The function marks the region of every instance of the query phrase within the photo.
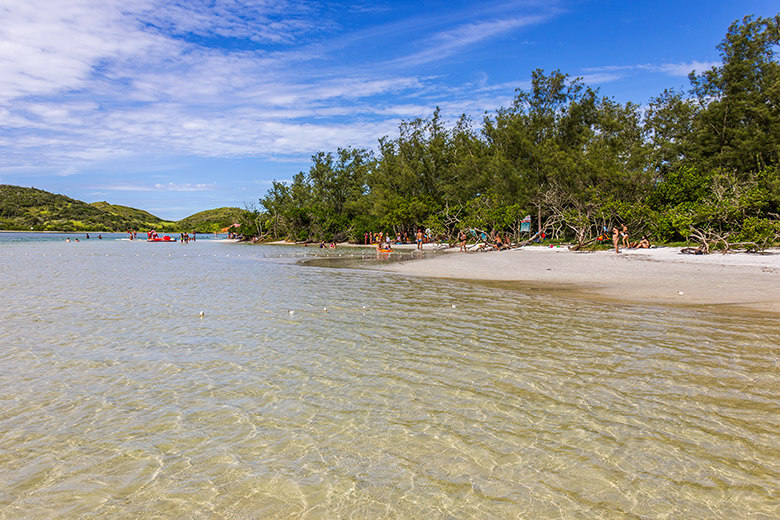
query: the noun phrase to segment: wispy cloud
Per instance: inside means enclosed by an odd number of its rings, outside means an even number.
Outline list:
[[[659,70],[673,76],[686,76],[692,72],[701,73],[714,67],[721,66],[720,62],[705,62],[693,61],[688,63],[666,64],[660,66]]]
[[[419,65],[447,58],[467,47],[472,46],[481,42],[529,25],[541,23],[550,16],[544,15],[534,15],[503,19],[498,19],[474,23],[467,23],[451,29],[440,32],[422,42],[423,49],[414,53],[390,61],[389,65],[406,67]]]
[[[116,61],[156,52],[174,44],[170,40],[140,29],[125,12],[125,1],[107,0],[98,4],[88,1],[62,3],[50,0],[33,0],[22,2],[3,0],[0,4],[0,42],[0,78],[0,101],[27,95],[45,95],[81,89],[90,81],[102,61],[108,59]],[[139,0],[134,7],[143,9],[147,2]]]
[[[579,76],[585,84],[590,85],[595,85],[607,83],[619,80],[624,76],[616,73],[606,72],[602,72],[600,73],[596,73],[586,74]]]
[[[211,191],[217,188],[215,183],[204,183],[196,184],[167,182],[169,183],[139,184],[117,183],[90,187],[90,189],[95,190],[94,194],[104,194],[107,192],[157,192],[161,191],[182,192],[188,192]]]
[[[171,182],[166,184],[156,183],[153,187],[158,190],[184,192],[205,191],[210,191],[215,189],[215,184],[193,184],[187,183],[179,184]]]
[[[128,184],[116,184],[114,185],[105,185],[98,188],[89,188],[92,189],[98,189],[104,191],[133,192],[156,191],[155,187],[149,186],[136,185]]]
[[[663,73],[673,76],[686,76],[693,71],[700,73],[713,67],[719,66],[720,62],[707,62],[693,61],[681,63],[651,64],[613,65],[582,68],[583,72],[590,75],[605,74],[612,74],[616,79],[622,76],[618,73],[625,73],[633,71],[642,71]]]

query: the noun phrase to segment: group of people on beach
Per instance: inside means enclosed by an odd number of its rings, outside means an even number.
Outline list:
[[[512,248],[511,247],[511,241],[508,236],[502,237],[501,232],[494,232],[489,236],[485,231],[475,230],[470,230],[477,235],[479,242],[472,248],[480,251],[485,250],[493,250],[500,251]],[[458,235],[458,240],[460,247],[460,252],[469,252],[469,248],[467,246],[468,234],[465,230],[461,230]]]
[[[616,253],[620,253],[621,242],[624,248],[633,249],[651,248],[651,244],[644,234],[640,240],[633,243],[629,241],[629,234],[627,226],[624,224],[619,227],[615,225],[612,230],[612,239],[614,247]]]
[[[391,250],[393,244],[406,244],[411,243],[408,232],[401,232],[396,234],[394,239],[390,234],[385,232],[366,232],[364,235],[364,241],[365,245],[375,245],[378,250]],[[424,244],[431,242],[432,238],[430,230],[426,229],[425,232],[419,227],[414,236],[414,242],[418,250],[422,250]]]

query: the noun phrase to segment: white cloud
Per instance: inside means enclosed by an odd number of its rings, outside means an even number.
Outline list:
[[[193,184],[187,183],[179,184],[171,182],[165,184],[156,183],[153,188],[157,190],[184,192],[203,191],[209,191],[215,189],[215,184]]]
[[[606,83],[619,80],[619,79],[623,78],[623,75],[614,73],[597,73],[587,74],[580,76],[583,82],[587,85],[593,85]]]
[[[662,65],[658,67],[661,71],[673,76],[686,76],[692,72],[701,73],[714,67],[720,66],[720,62],[705,62],[693,61],[688,63],[668,64]]]
[[[612,65],[596,67],[591,67],[583,68],[582,70],[592,76],[613,74],[617,77],[623,77],[617,74],[633,71],[640,71],[659,72],[675,76],[687,76],[692,70],[700,73],[713,67],[719,66],[720,62],[701,62],[695,61],[685,63],[665,64],[658,65],[654,64]]]
[[[428,116],[438,104],[445,115],[476,114],[494,108],[518,85],[483,83],[452,88],[436,77],[419,77],[399,68],[389,70],[387,62],[343,64],[336,58],[335,49],[361,45],[384,31],[407,37],[395,67],[439,60],[471,46],[544,20],[544,15],[495,17],[495,13],[459,12],[432,20],[422,18],[358,30],[331,43],[321,36],[336,25],[321,15],[324,8],[313,2],[294,1],[126,0],[0,0],[0,149],[6,168],[48,170],[71,176],[91,164],[109,163],[136,156],[258,157],[287,160],[342,146],[373,147],[379,137],[394,134],[401,119]],[[120,183],[111,190],[143,190],[152,188]],[[214,42],[226,38],[237,46],[226,51]],[[190,190],[204,186],[184,183],[177,186]],[[410,30],[423,25],[437,29],[430,31]],[[461,22],[472,13],[477,22]]]
[[[390,61],[393,66],[415,66],[446,58],[466,47],[474,45],[480,42],[523,27],[540,23],[549,17],[544,15],[534,15],[464,24],[453,29],[442,31],[427,39],[424,44],[426,48],[418,52]]]
[[[110,191],[126,191],[133,192],[152,191],[156,191],[154,187],[148,186],[137,185],[127,184],[116,184],[90,188],[91,189],[96,189]]]
[[[0,101],[27,95],[43,95],[83,88],[104,59],[114,60],[138,56],[168,44],[167,40],[141,30],[130,21],[125,9],[125,1],[108,0],[98,3],[87,0],[62,2],[51,0],[30,0],[23,2],[12,0],[0,0],[0,61]],[[134,2],[136,8],[143,8],[145,1]]]

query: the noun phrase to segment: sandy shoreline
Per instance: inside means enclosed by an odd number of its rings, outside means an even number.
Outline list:
[[[774,249],[762,254],[737,254],[685,255],[679,253],[679,248],[661,248],[645,250],[624,250],[619,254],[610,251],[586,252],[573,252],[564,247],[556,248],[533,246],[511,251],[461,254],[456,250],[419,260],[399,262],[381,266],[382,270],[413,276],[480,281],[504,282],[509,286],[516,284],[539,290],[567,290],[587,297],[639,303],[689,305],[764,312],[780,315],[780,250]]]

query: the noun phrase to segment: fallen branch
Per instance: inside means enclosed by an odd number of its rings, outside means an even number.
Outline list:
[[[538,232],[525,241],[519,243],[514,247],[510,249],[512,250],[516,250],[536,240],[541,234],[541,232]]]

